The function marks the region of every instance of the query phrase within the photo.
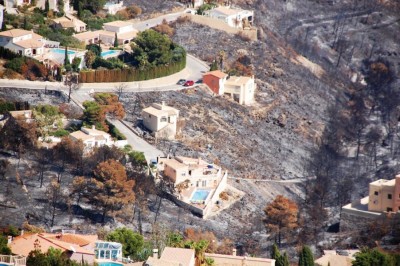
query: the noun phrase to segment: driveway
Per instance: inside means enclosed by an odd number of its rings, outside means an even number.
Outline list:
[[[136,152],[137,151],[143,152],[148,163],[149,163],[151,159],[155,159],[159,156],[164,156],[164,153],[141,138],[134,133],[125,124],[118,120],[114,120],[108,119],[108,121],[114,125],[120,132],[126,136],[128,142]]]

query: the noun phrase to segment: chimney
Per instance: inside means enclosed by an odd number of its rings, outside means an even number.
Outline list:
[[[20,235],[23,236],[24,234],[24,230],[21,230]]]
[[[165,101],[162,101],[161,104],[163,106],[165,106]]]
[[[95,130],[96,129],[94,124],[93,126],[92,124],[92,129]]]
[[[158,259],[158,249],[153,249],[153,258]]]
[[[237,256],[237,251],[234,247],[232,250],[232,254],[233,256]]]
[[[8,244],[12,244],[10,243],[12,242],[13,238],[12,236],[8,236]]]
[[[200,165],[201,159],[202,158],[198,157],[198,165]]]

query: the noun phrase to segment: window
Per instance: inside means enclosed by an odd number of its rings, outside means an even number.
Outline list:
[[[205,180],[203,181],[202,182],[202,187],[206,187],[207,185],[207,181]]]
[[[375,205],[379,203],[377,202],[379,201],[375,200],[373,202]]]
[[[379,196],[379,192],[377,191],[375,191],[374,194],[375,195],[377,196],[378,194]]]
[[[182,177],[186,176],[186,173],[182,173],[181,175]]]
[[[387,212],[392,212],[394,210],[391,208],[387,207]]]
[[[161,117],[160,121],[163,122],[167,122],[167,118],[165,117]]]
[[[151,118],[151,115],[149,113],[148,117]]]
[[[388,199],[392,199],[392,194],[389,194],[387,195]]]

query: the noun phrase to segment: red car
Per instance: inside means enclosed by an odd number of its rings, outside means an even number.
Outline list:
[[[192,86],[194,85],[194,81],[192,80],[187,80],[184,85],[185,87]]]

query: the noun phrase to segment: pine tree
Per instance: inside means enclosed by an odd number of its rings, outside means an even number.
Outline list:
[[[27,30],[28,28],[28,23],[26,15],[24,18],[23,25],[23,29]]]
[[[78,11],[80,5],[80,1],[78,0],[74,0],[73,3],[73,9],[76,11]]]
[[[283,262],[282,266],[289,266],[290,264],[288,256],[289,255],[285,252],[283,256],[280,257],[283,257]]]
[[[118,47],[118,42],[117,33],[115,33],[114,47]]]
[[[276,260],[281,256],[280,253],[280,252],[277,245],[274,243],[272,247],[271,254],[271,258]]]
[[[299,255],[299,266],[314,266],[314,260],[313,255],[311,250],[308,246],[304,246],[301,251]]]
[[[3,20],[2,24],[1,31],[6,31],[7,29],[5,21]]]
[[[65,47],[65,53],[64,66],[66,66],[70,64],[68,56],[68,47]]]
[[[50,9],[49,4],[49,0],[46,0],[45,2],[45,6],[44,10],[46,14],[48,13]]]
[[[82,14],[82,3],[78,2],[77,13],[78,18],[81,18]]]

